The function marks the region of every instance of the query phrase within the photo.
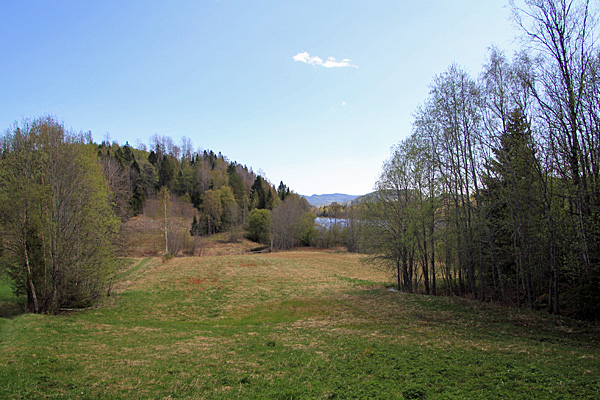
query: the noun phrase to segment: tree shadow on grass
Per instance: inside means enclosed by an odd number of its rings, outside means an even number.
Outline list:
[[[25,313],[25,307],[24,302],[19,299],[15,299],[15,301],[8,302],[0,300],[0,318],[13,318],[20,315]]]
[[[25,296],[16,296],[13,292],[10,284],[6,278],[0,274],[0,318],[12,318],[25,313],[25,304],[26,300]]]

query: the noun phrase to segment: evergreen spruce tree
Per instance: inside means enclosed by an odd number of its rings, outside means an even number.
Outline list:
[[[197,236],[198,232],[198,222],[196,217],[194,214],[190,231],[190,235],[193,236]]]

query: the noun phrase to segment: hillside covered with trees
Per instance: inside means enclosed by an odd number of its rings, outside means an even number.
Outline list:
[[[249,222],[251,238],[269,244],[272,249],[284,249],[297,246],[301,240],[300,227],[311,232],[314,219],[305,200],[293,192],[282,182],[276,187],[250,169],[211,151],[194,152],[190,140],[184,138],[181,146],[175,145],[170,137],[153,136],[149,152],[145,145],[135,148],[113,142],[93,143],[90,133],[73,133],[51,116],[15,123],[2,137],[0,164],[0,217],[2,232],[2,268],[11,277],[16,292],[26,295],[29,310],[35,312],[55,312],[62,308],[89,305],[109,291],[117,270],[115,252],[118,243],[124,239],[119,236],[119,225],[145,212],[160,224],[164,251],[160,255],[180,255],[186,236],[206,236],[221,232],[231,232],[231,240],[236,240]],[[193,216],[178,225],[176,219],[186,205],[194,207]],[[264,220],[252,220],[259,210],[263,212]],[[266,235],[256,235],[256,229],[265,231]]]

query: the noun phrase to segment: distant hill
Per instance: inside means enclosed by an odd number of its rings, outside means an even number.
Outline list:
[[[302,196],[313,206],[318,207],[330,204],[334,202],[341,203],[339,204],[349,202],[360,196],[344,194],[334,193],[336,194],[327,194],[307,196]]]

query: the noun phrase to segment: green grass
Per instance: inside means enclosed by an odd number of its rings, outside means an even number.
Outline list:
[[[266,255],[173,259],[164,263],[158,258],[131,261],[130,268],[122,271],[113,294],[102,308],[55,316],[27,314],[0,319],[0,399],[60,398],[207,399],[243,398],[294,399],[333,398],[431,399],[600,398],[600,330],[594,326],[536,312],[503,308],[454,298],[437,298],[391,292],[385,286],[392,279],[384,273],[364,266],[354,255],[314,252],[292,252]],[[0,285],[0,308],[10,303],[4,286]]]
[[[117,271],[116,281],[122,280],[134,274],[147,263],[152,259],[149,257],[138,261],[131,259],[127,258],[121,259],[121,261],[117,267],[118,273]],[[130,265],[133,264],[133,266]]]

